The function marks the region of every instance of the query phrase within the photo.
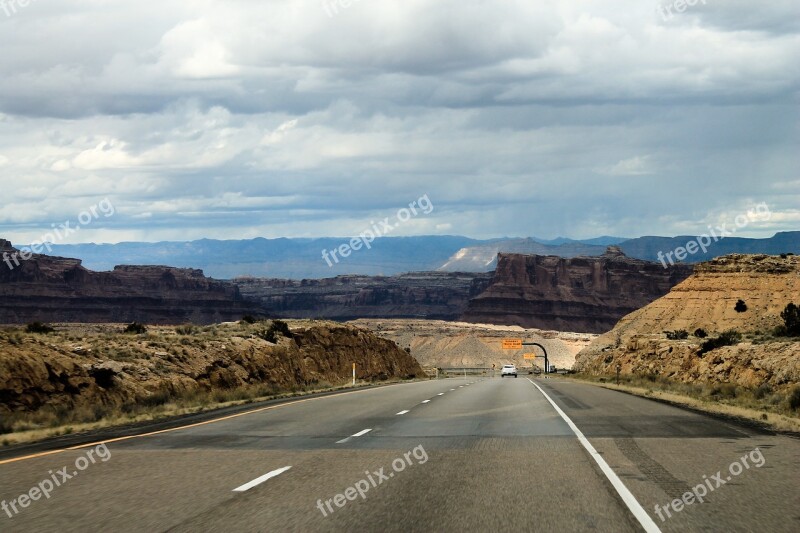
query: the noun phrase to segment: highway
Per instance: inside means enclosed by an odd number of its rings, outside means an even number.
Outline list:
[[[106,443],[27,456],[6,452],[0,456],[0,497],[8,511],[0,511],[0,532],[47,531],[501,531],[793,531],[800,531],[800,440],[729,422],[637,397],[563,379],[520,378],[456,378],[400,384],[259,407],[221,419]],[[676,502],[693,489],[704,501]]]

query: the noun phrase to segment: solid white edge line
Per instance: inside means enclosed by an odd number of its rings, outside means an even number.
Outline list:
[[[292,468],[291,466],[287,466],[282,468],[272,471],[249,482],[232,490],[235,492],[244,492],[274,477],[275,477]]]
[[[660,533],[660,529],[629,490],[605,461],[579,429],[572,421],[545,392],[545,391],[529,378],[528,379],[542,394],[548,401],[576,435],[579,441],[599,466],[601,470],[609,480],[625,504],[647,533]]]
[[[403,411],[396,413],[396,417],[398,415],[402,415],[406,414],[411,411],[409,410],[403,410]]]

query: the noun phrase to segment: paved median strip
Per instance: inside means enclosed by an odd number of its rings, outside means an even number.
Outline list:
[[[600,469],[611,483],[627,507],[643,528],[648,533],[660,533],[660,530],[656,524],[625,485],[574,423],[540,386],[528,378],[528,379],[541,393],[566,423],[575,434],[581,444],[598,465]]]
[[[249,482],[234,489],[233,488],[233,492],[244,492],[249,490],[263,483],[268,480],[277,476],[287,471],[293,467],[287,466],[282,468],[274,470]]]

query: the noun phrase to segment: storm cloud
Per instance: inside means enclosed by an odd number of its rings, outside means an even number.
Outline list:
[[[749,236],[767,236],[800,224],[800,112],[800,10],[796,1],[700,0],[667,18],[659,8],[672,3],[628,0],[503,1],[457,0],[140,1],[38,0],[25,6],[0,1],[0,237],[26,243],[106,197],[115,203],[115,216],[86,228],[72,241],[181,240],[198,238],[303,237],[352,235],[426,193],[437,209],[398,228],[397,234],[458,234],[481,238],[503,236],[575,237],[701,234],[709,224],[731,219],[762,201],[771,206],[772,218],[746,229]]]

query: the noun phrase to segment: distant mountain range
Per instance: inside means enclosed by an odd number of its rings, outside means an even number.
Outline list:
[[[53,245],[51,255],[80,258],[86,268],[99,271],[110,271],[117,265],[158,265],[202,269],[206,275],[220,279],[228,279],[244,276],[297,279],[317,279],[346,274],[379,275],[390,276],[406,272],[439,271],[485,272],[494,270],[499,252],[558,256],[567,258],[579,256],[601,256],[609,245],[617,245],[630,257],[652,261],[660,261],[659,252],[666,254],[697,240],[694,236],[621,238],[606,236],[588,240],[519,238],[504,238],[481,240],[458,236],[420,236],[415,237],[386,237],[375,240],[370,249],[362,248],[330,265],[323,259],[322,250],[332,251],[349,242],[348,238],[219,240],[206,239],[188,242]],[[728,237],[708,246],[706,252],[699,251],[685,258],[685,263],[694,263],[731,253],[800,254],[800,232],[784,232],[767,239]]]

